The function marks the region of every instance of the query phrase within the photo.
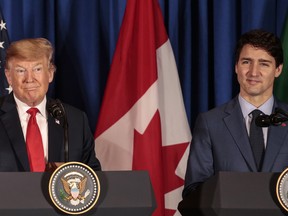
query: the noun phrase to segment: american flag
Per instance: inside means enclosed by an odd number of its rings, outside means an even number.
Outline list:
[[[5,75],[4,66],[5,68],[5,60],[6,50],[9,45],[9,40],[8,33],[5,21],[1,9],[0,12],[0,56],[1,54],[0,59],[0,96],[2,96],[10,92],[9,88]]]

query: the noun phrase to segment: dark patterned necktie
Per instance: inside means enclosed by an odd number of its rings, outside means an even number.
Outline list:
[[[251,112],[252,114],[252,120],[250,126],[250,142],[254,157],[257,167],[258,171],[260,171],[261,170],[264,156],[264,141],[263,132],[262,128],[256,125],[255,122],[256,117],[257,117],[262,113],[260,110],[256,109]]]

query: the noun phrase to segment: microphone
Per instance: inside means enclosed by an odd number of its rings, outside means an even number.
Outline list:
[[[260,127],[269,127],[270,125],[277,126],[278,126],[287,121],[288,121],[288,114],[286,115],[285,111],[279,108],[275,108],[275,113],[273,113],[270,115],[259,115],[255,120],[256,125]]]
[[[256,117],[255,122],[256,125],[260,127],[269,127],[271,124],[270,116],[268,115],[258,115],[260,116]]]
[[[64,129],[64,158],[65,162],[68,162],[69,160],[69,156],[68,151],[69,151],[68,132],[68,123],[64,107],[60,100],[58,99],[54,100],[51,100],[49,104],[48,105],[48,112],[53,118],[58,120],[63,127]]]
[[[50,113],[52,117],[57,119],[59,120],[65,116],[65,111],[63,106],[59,99],[58,99],[51,101],[49,104],[48,108],[48,112]]]

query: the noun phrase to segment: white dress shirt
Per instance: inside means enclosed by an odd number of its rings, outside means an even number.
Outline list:
[[[259,107],[256,107],[248,102],[242,97],[241,98],[240,94],[238,98],[242,112],[244,119],[248,135],[249,137],[250,125],[252,120],[252,116],[250,113],[255,109],[257,109],[263,112],[264,114],[269,115],[272,113],[273,106],[274,102],[274,98],[273,96],[268,99],[264,104]],[[268,127],[264,127],[263,126],[262,131],[263,129],[264,143],[266,149],[268,132]]]
[[[41,133],[43,146],[44,152],[44,154],[46,162],[48,161],[48,120],[46,110],[46,100],[47,102],[46,96],[41,103],[39,105],[35,106],[36,109],[37,107],[39,111],[36,116],[37,123]],[[19,116],[21,124],[22,130],[25,139],[26,141],[26,135],[27,127],[30,116],[26,111],[31,108],[26,104],[17,99],[14,94],[14,99],[15,99]]]

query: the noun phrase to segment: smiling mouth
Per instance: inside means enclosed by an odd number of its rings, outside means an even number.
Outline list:
[[[246,81],[251,84],[257,84],[261,82],[259,80],[249,79]]]

